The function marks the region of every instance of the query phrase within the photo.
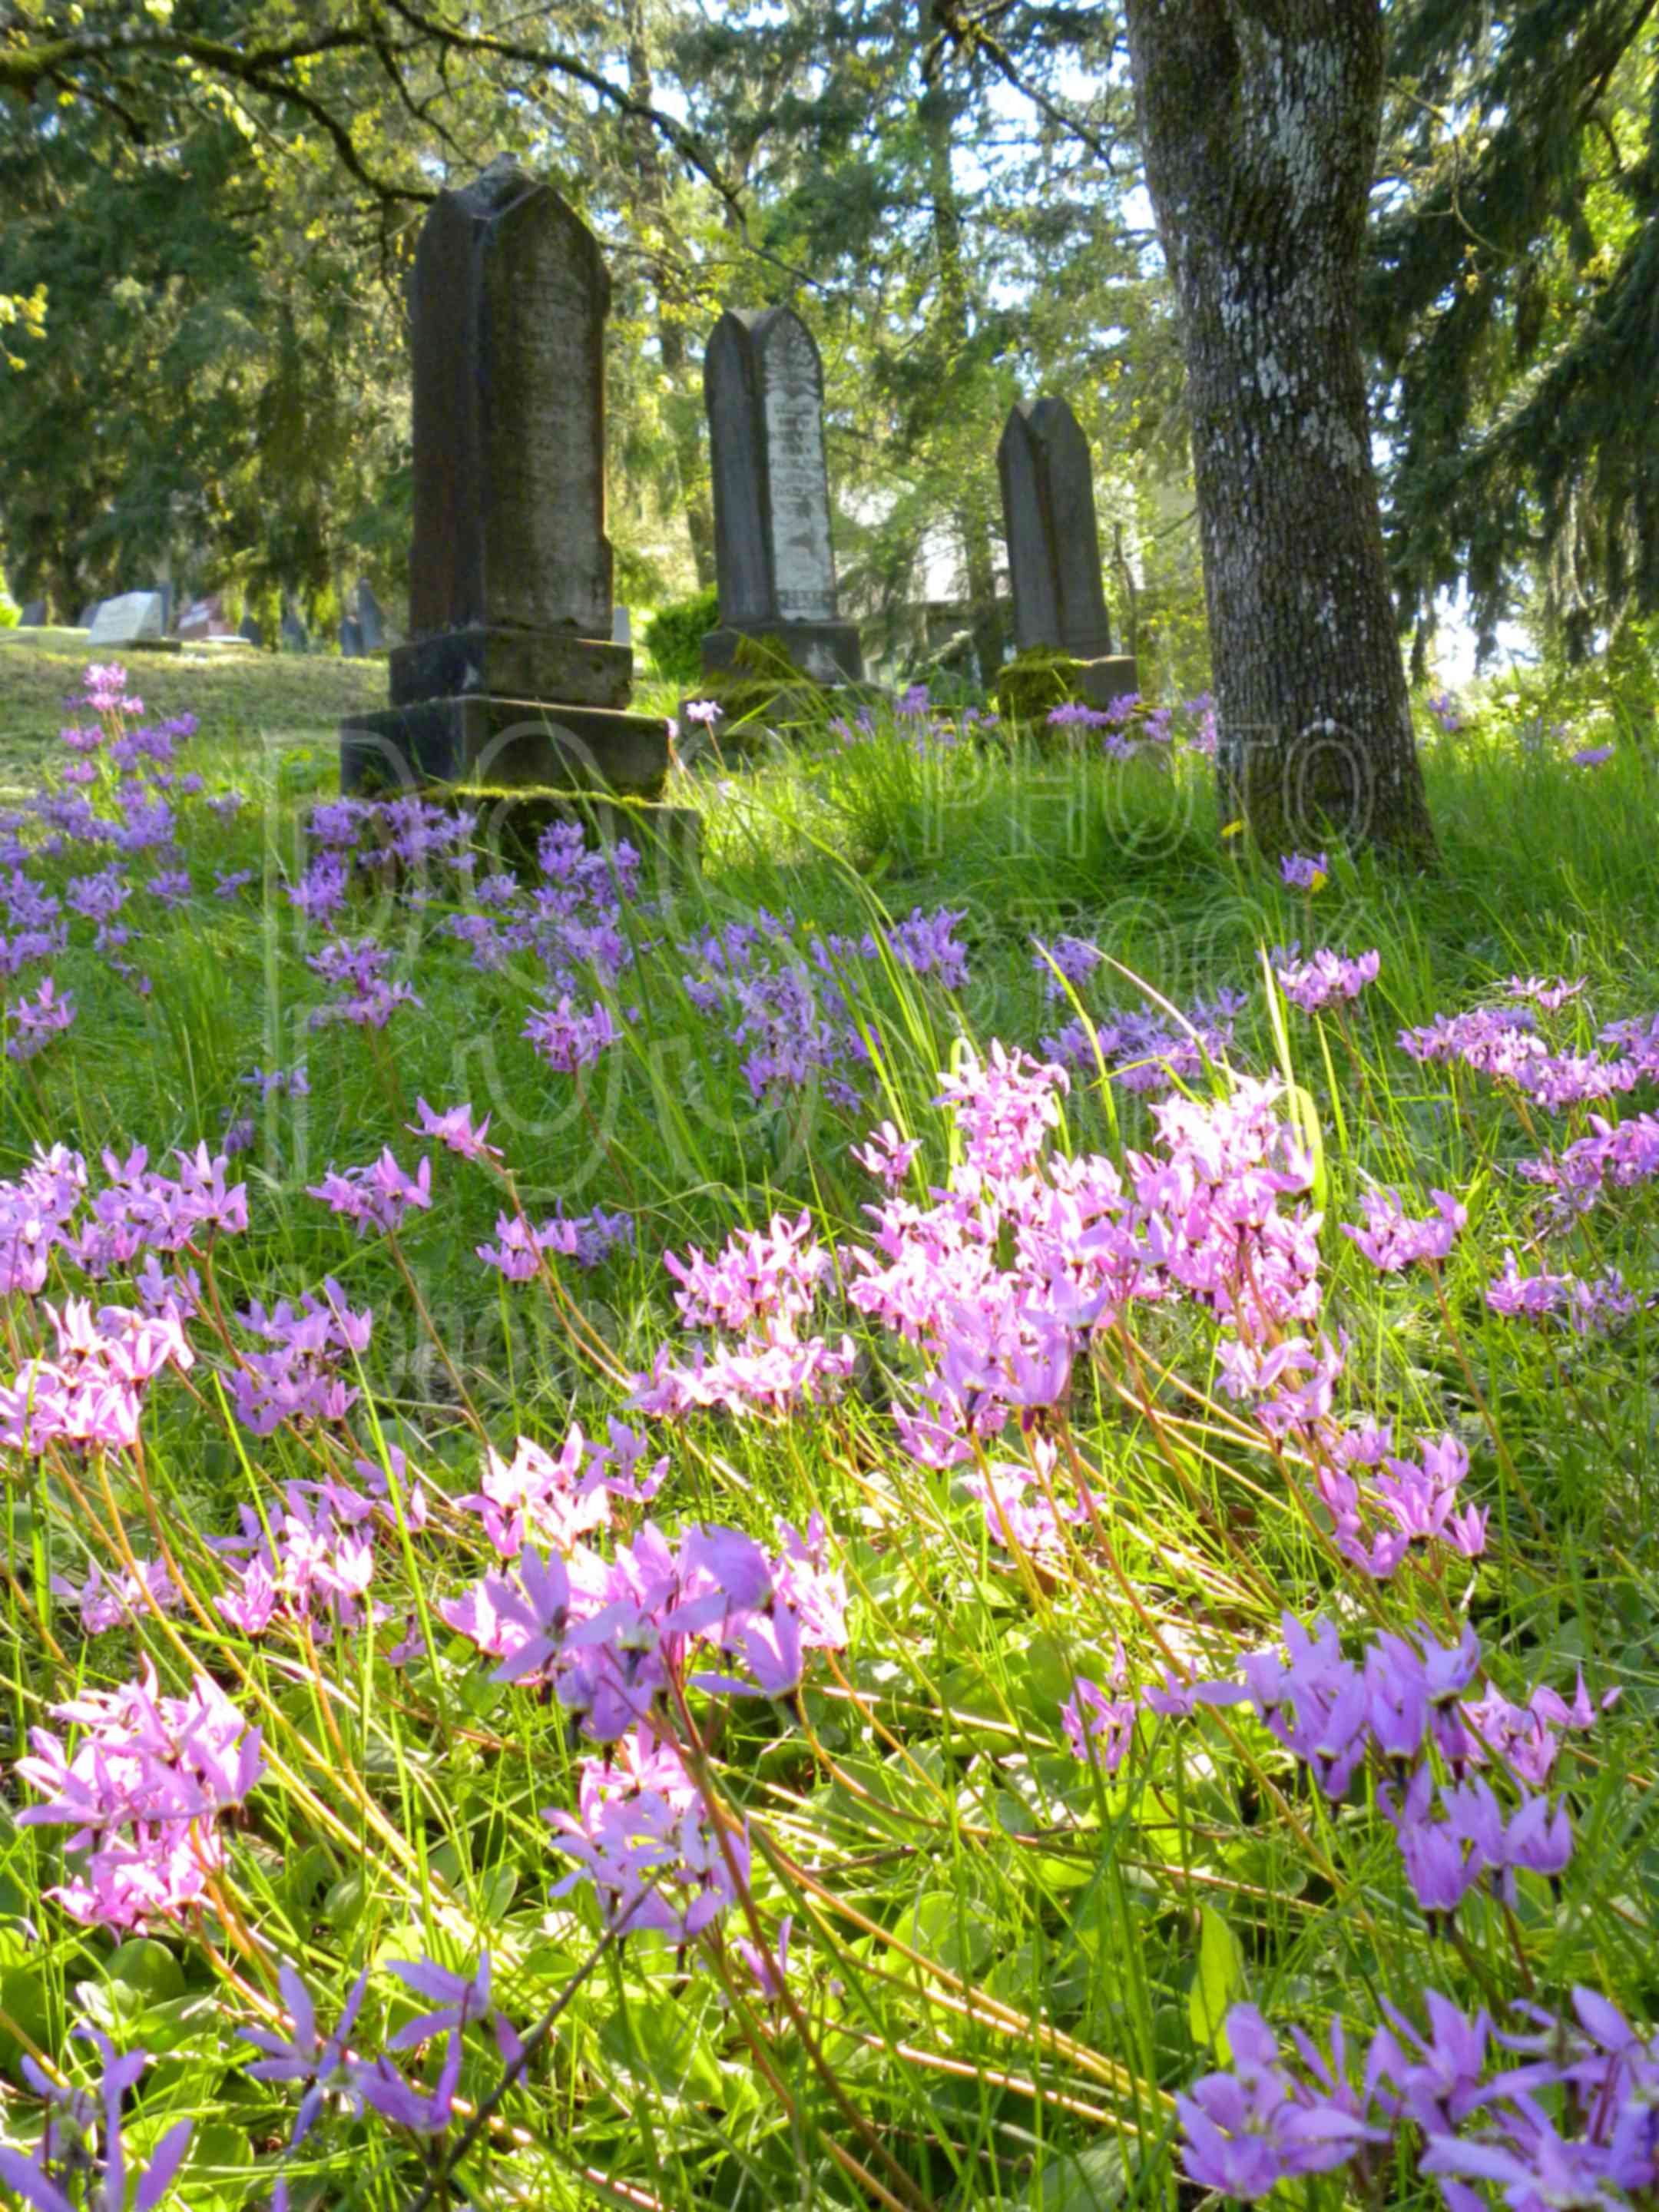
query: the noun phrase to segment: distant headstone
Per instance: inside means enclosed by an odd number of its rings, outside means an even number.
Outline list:
[[[555,192],[501,159],[469,187],[441,194],[422,225],[410,286],[414,486],[408,641],[390,653],[391,709],[360,716],[342,728],[342,784],[348,791],[370,781],[471,781],[489,787],[659,788],[667,769],[666,726],[657,718],[628,714],[632,653],[613,641],[612,555],[605,525],[604,331],[611,282],[593,236]]]
[[[89,648],[138,643],[163,637],[161,599],[157,592],[131,592],[103,601],[97,607],[88,642]]]
[[[89,629],[95,619],[100,602],[94,600],[87,604],[81,611],[77,626],[84,629]]]
[[[24,603],[20,611],[19,626],[30,628],[45,626],[46,616],[46,605],[43,599],[36,599]]]
[[[306,653],[309,647],[308,632],[294,609],[285,604],[281,617],[280,635],[283,647],[295,652]]]
[[[361,629],[363,651],[368,654],[385,649],[386,640],[383,611],[368,580],[361,579],[356,587],[356,619]]]
[[[340,647],[343,657],[349,659],[359,659],[365,656],[363,633],[361,623],[354,617],[349,616],[343,618],[340,626]]]
[[[177,627],[179,638],[186,642],[201,642],[211,638],[234,634],[225,620],[222,597],[215,593],[191,601],[180,613]]]
[[[264,633],[260,623],[250,613],[245,615],[235,634],[256,647],[263,647]]]
[[[822,366],[812,336],[793,309],[781,307],[761,311],[734,309],[723,313],[710,337],[704,359],[704,392],[710,432],[720,626],[703,641],[703,665],[710,672],[732,665],[740,636],[777,638],[796,667],[825,684],[861,680],[863,667],[857,629],[838,619],[823,436]]]
[[[631,647],[631,623],[629,609],[619,605],[614,609],[611,635],[613,643]]]
[[[161,634],[166,635],[170,628],[173,606],[173,584],[169,581],[160,581],[155,587],[161,602]]]
[[[1085,663],[1082,688],[1100,706],[1137,689],[1133,659],[1115,655],[1104,598],[1091,459],[1087,441],[1065,401],[1049,396],[1012,408],[999,445],[998,458],[1012,594],[1015,646],[1019,652],[1048,647]]]

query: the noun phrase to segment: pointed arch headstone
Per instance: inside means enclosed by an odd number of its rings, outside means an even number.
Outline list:
[[[391,709],[360,716],[342,730],[342,787],[380,781],[655,792],[667,772],[666,726],[655,718],[627,714],[633,655],[613,640],[611,550],[605,526],[604,339],[611,282],[596,240],[559,196],[503,158],[469,185],[440,194],[423,223],[410,284],[414,476],[408,641],[390,653]]]
[[[704,640],[704,668],[711,672],[731,665],[742,636],[777,639],[799,670],[826,684],[862,680],[863,666],[857,628],[839,618],[823,432],[823,385],[821,359],[809,329],[791,308],[727,309],[711,332],[704,359],[704,392],[709,428],[720,626]]]
[[[1085,663],[1085,695],[1101,706],[1137,688],[1133,658],[1115,654],[1104,595],[1090,449],[1070,405],[1057,397],[1016,404],[1010,412],[998,447],[998,460],[1009,562],[1016,651],[1050,648]]]

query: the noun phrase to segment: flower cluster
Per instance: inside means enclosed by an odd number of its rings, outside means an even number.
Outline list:
[[[1120,1011],[1103,1017],[1097,1025],[1075,1019],[1059,1033],[1042,1039],[1042,1049],[1050,1060],[1091,1079],[1103,1066],[1111,1079],[1127,1091],[1143,1093],[1165,1091],[1174,1083],[1202,1079],[1208,1066],[1223,1062],[1233,1040],[1236,1018],[1246,1003],[1242,994],[1224,988],[1212,1000],[1194,1001],[1183,1013],[1167,1015],[1142,1010]]]
[[[594,1063],[607,1048],[617,1042],[619,1033],[611,1011],[601,1002],[594,1002],[586,1012],[574,1006],[569,993],[565,993],[554,1007],[536,1009],[526,1019],[522,1033],[554,1070],[573,1073]]]
[[[1275,951],[1272,957],[1276,977],[1287,999],[1304,1012],[1313,1013],[1337,1000],[1352,1001],[1376,978],[1380,969],[1380,953],[1374,949],[1351,959],[1328,948],[1316,948],[1305,962],[1299,958],[1299,946],[1294,942],[1289,947]]]
[[[388,976],[392,957],[388,949],[369,939],[350,941],[337,938],[307,959],[307,965],[335,989],[337,996],[313,1009],[309,1025],[318,1030],[337,1023],[378,1030],[384,1029],[399,1006],[422,1005],[411,986]]]
[[[1288,887],[1315,892],[1322,889],[1329,879],[1329,862],[1328,854],[1322,852],[1316,854],[1292,854],[1283,856],[1280,861],[1280,874],[1283,883]]]
[[[670,1418],[707,1408],[778,1416],[805,1402],[830,1396],[854,1369],[854,1347],[845,1336],[837,1346],[803,1328],[831,1267],[830,1255],[813,1239],[810,1217],[804,1212],[793,1224],[777,1216],[765,1232],[737,1232],[714,1262],[694,1246],[686,1260],[665,1254],[665,1265],[682,1287],[675,1295],[686,1328],[707,1328],[736,1339],[695,1347],[689,1359],[661,1346],[649,1374],[638,1378],[632,1403],[642,1412]]]
[[[140,2046],[118,2056],[107,2035],[82,2021],[70,2033],[95,2047],[103,2065],[95,2096],[52,2077],[28,2055],[21,2061],[25,2080],[47,2106],[47,2120],[33,2157],[0,2144],[0,2179],[34,2212],[77,2212],[70,2190],[83,2179],[100,2193],[82,2198],[83,2212],[100,2205],[106,2212],[124,2212],[129,2154],[123,2139],[122,2101],[149,2065],[150,2054]],[[188,2118],[174,2123],[157,2142],[137,2185],[131,2212],[153,2212],[163,2203],[190,2146],[195,2123]]]
[[[1436,1211],[1429,1219],[1407,1218],[1399,1194],[1391,1189],[1365,1191],[1360,1198],[1366,1221],[1362,1228],[1345,1224],[1342,1231],[1379,1272],[1395,1273],[1419,1261],[1436,1266],[1448,1256],[1459,1233],[1468,1225],[1467,1208],[1449,1193],[1436,1189],[1429,1193]]]
[[[544,1255],[551,1252],[571,1259],[584,1270],[596,1267],[615,1250],[633,1245],[635,1225],[629,1214],[597,1206],[583,1216],[567,1216],[560,1207],[553,1216],[533,1227],[524,1215],[498,1214],[495,1226],[496,1242],[476,1246],[477,1257],[512,1281],[529,1281],[540,1273]]]
[[[229,1379],[230,1396],[238,1418],[255,1437],[269,1437],[282,1423],[343,1423],[358,1393],[343,1381],[341,1370],[367,1350],[373,1329],[372,1311],[353,1312],[338,1282],[329,1277],[321,1299],[305,1294],[297,1310],[285,1299],[269,1311],[257,1300],[239,1318],[246,1330],[271,1347],[264,1351],[242,1349]]]
[[[57,1442],[84,1451],[97,1447],[128,1451],[137,1441],[143,1400],[148,1386],[166,1364],[188,1369],[195,1359],[175,1311],[152,1315],[122,1307],[105,1306],[94,1314],[88,1300],[72,1298],[46,1310],[56,1340],[55,1357],[26,1361],[10,1388],[0,1388],[0,1443],[36,1456]]]
[[[1486,2201],[1471,2184],[1495,2188],[1512,2212],[1540,2212],[1544,2206],[1609,2207],[1641,2201],[1659,2185],[1659,2138],[1652,2118],[1659,2100],[1659,2038],[1645,2037],[1606,1998],[1583,1985],[1573,1990],[1571,2015],[1559,2019],[1534,2004],[1521,2008],[1530,2032],[1499,2033],[1484,2010],[1468,2014],[1435,1990],[1425,1990],[1426,2032],[1385,2000],[1386,2023],[1371,2036],[1357,2081],[1352,2078],[1341,2021],[1333,2020],[1328,2053],[1299,2028],[1291,2032],[1300,2068],[1291,2066],[1261,2014],[1251,2005],[1233,2006],[1224,2021],[1231,2065],[1202,2078],[1178,2100],[1188,2179],[1231,2197],[1255,2202],[1283,2181],[1353,2165],[1380,2178],[1385,2155],[1404,2156],[1399,2137],[1409,2128],[1419,2140],[1419,2172],[1438,2179],[1449,2212],[1482,2212]]]
[[[361,1623],[375,1571],[374,1535],[377,1527],[390,1531],[397,1527],[383,1471],[369,1462],[355,1462],[361,1488],[331,1475],[319,1481],[290,1481],[283,1486],[283,1510],[263,1517],[247,1504],[239,1508],[240,1534],[209,1540],[227,1564],[234,1586],[214,1601],[220,1613],[245,1636],[260,1638],[276,1624],[303,1623],[313,1644],[327,1644],[337,1630],[349,1632]],[[417,1486],[404,1500],[405,1522],[416,1531],[426,1524],[425,1492]],[[374,1610],[375,1620],[387,1617],[384,1607]]]
[[[66,1850],[86,1854],[83,1868],[51,1893],[76,1922],[130,1929],[167,1923],[206,1899],[226,1857],[218,1816],[245,1800],[264,1771],[260,1737],[212,1680],[198,1675],[186,1697],[163,1697],[148,1660],[141,1678],[113,1691],[88,1690],[50,1711],[80,1732],[74,1753],[49,1729],[31,1729],[32,1753],[16,1764],[18,1775],[46,1801],[18,1813],[20,1825],[67,1827]]]
[[[1574,1332],[1581,1335],[1614,1332],[1633,1316],[1640,1303],[1616,1267],[1605,1270],[1598,1278],[1586,1279],[1570,1273],[1536,1273],[1522,1275],[1513,1251],[1508,1251],[1502,1273],[1487,1282],[1485,1295],[1491,1310],[1509,1316],[1523,1316],[1532,1320],[1564,1319]]]
[[[1449,1648],[1421,1627],[1413,1638],[1385,1632],[1372,1638],[1357,1660],[1346,1656],[1335,1626],[1322,1619],[1310,1630],[1287,1613],[1283,1622],[1284,1648],[1248,1653],[1240,1662],[1243,1680],[1209,1680],[1147,1692],[1145,1703],[1157,1713],[1189,1713],[1195,1705],[1251,1706],[1279,1742],[1306,1766],[1323,1794],[1333,1802],[1345,1798],[1361,1767],[1372,1763],[1381,1780],[1380,1802],[1395,1830],[1407,1879],[1431,1925],[1453,1918],[1464,1899],[1483,1880],[1512,1903],[1516,1873],[1526,1870],[1556,1880],[1571,1859],[1573,1836],[1566,1810],[1544,1796],[1565,1731],[1589,1729],[1598,1717],[1581,1678],[1571,1703],[1545,1686],[1518,1708],[1488,1682],[1477,1697],[1465,1698],[1481,1669],[1481,1641],[1471,1626]],[[1507,1806],[1487,1778],[1497,1778]]]
[[[816,1515],[804,1533],[781,1522],[776,1553],[732,1528],[695,1524],[673,1542],[651,1522],[605,1559],[576,1533],[609,1520],[608,1492],[576,1478],[582,1440],[576,1431],[556,1465],[522,1444],[513,1469],[493,1459],[483,1498],[465,1502],[482,1510],[499,1549],[538,1526],[567,1544],[544,1554],[526,1542],[510,1571],[495,1572],[438,1609],[447,1624],[497,1661],[494,1680],[544,1686],[604,1753],[583,1761],[576,1812],[549,1812],[557,1843],[579,1863],[563,1889],[585,1874],[596,1888],[608,1925],[660,1931],[684,1944],[717,1917],[747,1884],[747,1844],[687,1772],[674,1734],[689,1691],[786,1698],[798,1690],[809,1651],[846,1643],[846,1595],[841,1575],[828,1564],[825,1529]],[[698,1668],[700,1652],[723,1663]]]
[[[307,1194],[328,1206],[332,1212],[354,1223],[360,1236],[395,1231],[410,1209],[429,1210],[431,1204],[431,1162],[423,1156],[413,1177],[406,1175],[388,1146],[373,1164],[337,1170],[331,1165],[319,1185],[307,1187]]]
[[[647,1446],[642,1433],[611,1419],[606,1444],[592,1443],[574,1424],[556,1455],[521,1437],[511,1462],[489,1448],[479,1492],[454,1499],[457,1508],[478,1515],[491,1544],[503,1559],[516,1559],[529,1542],[568,1553],[585,1533],[610,1525],[612,1499],[643,1504],[655,1495],[667,1471],[667,1459],[659,1457],[641,1473]]]

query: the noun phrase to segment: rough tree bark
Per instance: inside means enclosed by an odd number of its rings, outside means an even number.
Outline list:
[[[1381,0],[1127,0],[1129,45],[1147,179],[1181,313],[1219,732],[1218,762],[1224,805],[1270,853],[1334,836],[1425,857],[1432,842],[1385,564],[1358,333],[1358,272],[1380,124],[1385,57]]]

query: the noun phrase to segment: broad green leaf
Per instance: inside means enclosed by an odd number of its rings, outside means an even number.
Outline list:
[[[1243,1996],[1246,1986],[1245,1960],[1237,1937],[1222,1915],[1206,1906],[1201,1911],[1198,1965],[1189,1992],[1188,2017],[1193,2038],[1224,2061],[1226,2054],[1224,2021],[1227,2010]]]

